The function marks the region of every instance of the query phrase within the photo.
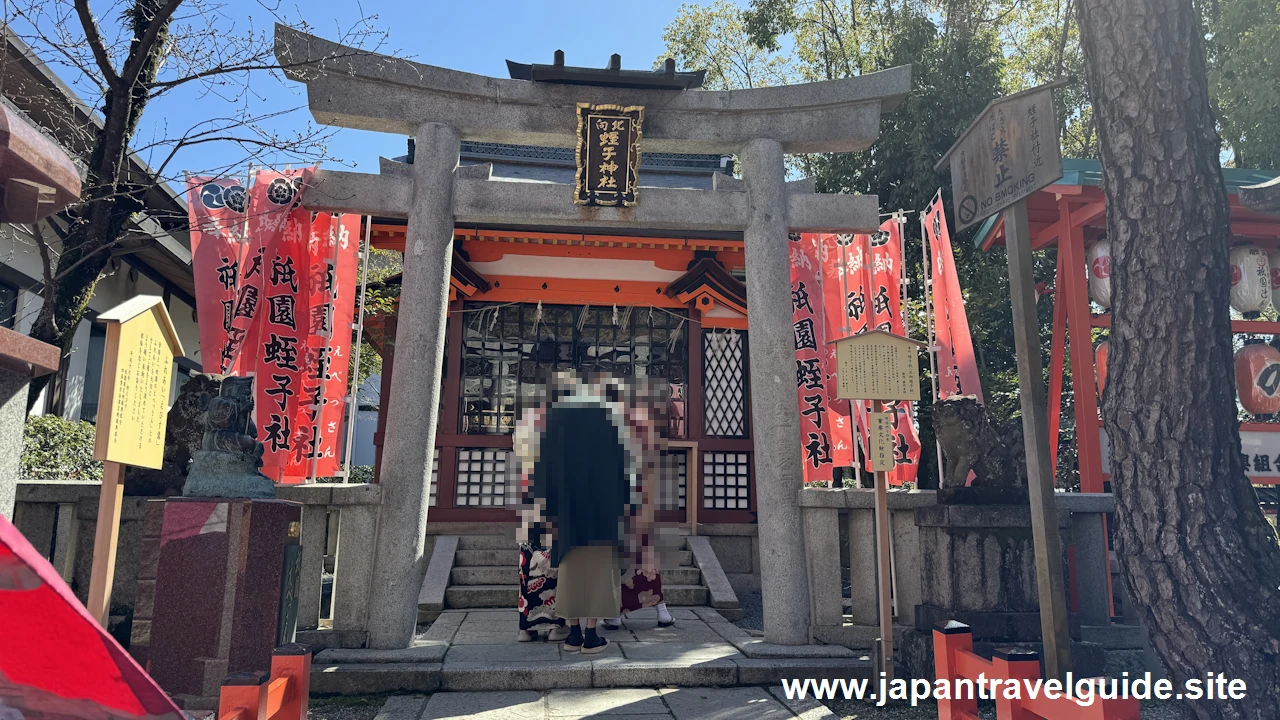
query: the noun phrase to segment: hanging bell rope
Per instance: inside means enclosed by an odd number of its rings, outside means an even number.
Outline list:
[[[534,321],[535,327],[539,326],[541,323],[543,311],[542,302],[543,301],[539,300],[535,312],[535,316]]]
[[[587,315],[590,309],[590,304],[585,304],[580,314],[577,324],[577,330],[581,331],[584,326],[586,321]]]

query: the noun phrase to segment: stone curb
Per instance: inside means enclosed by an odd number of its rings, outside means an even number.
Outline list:
[[[610,657],[601,659],[514,663],[359,663],[316,665],[311,672],[312,692],[317,695],[358,695],[390,692],[479,691],[540,690],[606,688],[713,687],[776,685],[781,679],[870,677],[872,670],[869,661],[840,658],[790,658],[786,659],[706,658],[681,662],[634,660],[622,657]]]

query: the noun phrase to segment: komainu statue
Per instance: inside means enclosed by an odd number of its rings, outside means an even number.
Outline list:
[[[972,396],[954,396],[934,403],[932,419],[935,434],[945,457],[944,477],[938,495],[939,503],[980,504],[1010,504],[1026,502],[1027,480],[1021,421],[1017,418],[997,428],[992,423],[983,406]],[[965,487],[971,471],[975,477],[973,483]]]
[[[192,453],[192,465],[182,494],[189,497],[275,498],[274,486],[270,479],[260,473],[264,448],[256,439],[256,429],[252,421],[253,395],[253,378],[227,377],[222,382],[218,396],[202,396],[204,433],[201,449]]]

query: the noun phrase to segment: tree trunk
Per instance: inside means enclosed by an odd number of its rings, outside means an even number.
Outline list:
[[[1102,409],[1112,451],[1112,483],[1117,502],[1116,542],[1120,564],[1155,649],[1181,692],[1181,682],[1215,672],[1246,681],[1246,699],[1187,701],[1199,718],[1280,718],[1280,549],[1246,476],[1239,437],[1229,307],[1229,208],[1219,163],[1220,142],[1209,104],[1201,26],[1190,0],[1078,0],[1081,34],[1098,133],[1112,252],[1113,293],[1109,372]]]

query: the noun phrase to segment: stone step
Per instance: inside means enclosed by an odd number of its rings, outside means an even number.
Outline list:
[[[519,585],[514,583],[509,585],[456,585],[448,587],[445,592],[445,607],[451,609],[488,608],[516,608],[519,594]]]
[[[505,585],[518,580],[518,566],[462,566],[453,568],[450,575],[450,586]],[[702,585],[702,576],[698,567],[681,567],[662,570],[662,579],[665,586],[695,586]]]
[[[513,608],[517,605],[519,584],[492,584],[490,585],[452,585],[445,590],[445,607],[451,609],[488,608]],[[709,593],[706,587],[699,585],[688,585],[664,584],[663,593],[665,601],[671,606],[707,606],[709,599]]]
[[[663,569],[661,575],[664,586],[699,586],[703,585],[701,572],[697,567],[681,566],[682,567]]]
[[[518,552],[518,546],[513,539],[502,535],[460,535],[459,539],[458,550],[501,550],[510,549],[514,552]]]
[[[511,567],[513,563],[519,563],[519,550],[515,546],[508,549],[487,549],[459,550],[455,553],[454,567],[494,566],[503,567]]]
[[[708,589],[700,585],[668,585],[664,582],[663,591],[663,597],[666,603],[671,606],[707,606],[709,599]]]
[[[519,552],[517,548],[505,549],[461,549],[464,538],[460,538],[459,550],[455,554],[454,567],[467,567],[484,566],[511,567],[513,562],[518,562]],[[681,550],[674,554],[679,567],[694,567],[693,552],[688,550]]]
[[[450,586],[503,585],[518,582],[519,570],[517,566],[465,566],[453,568],[450,575]]]

